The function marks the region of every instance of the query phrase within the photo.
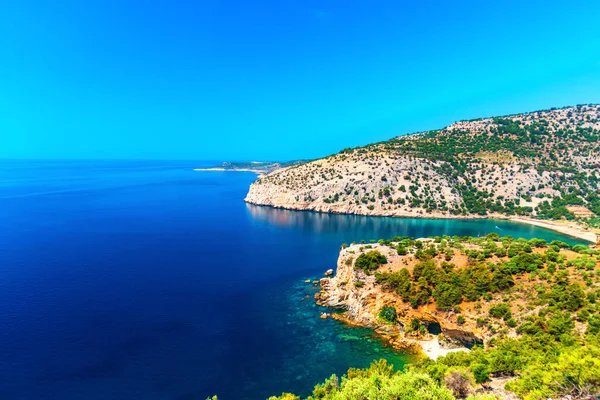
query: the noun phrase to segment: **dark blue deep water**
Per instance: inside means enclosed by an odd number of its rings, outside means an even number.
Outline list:
[[[255,175],[246,173],[191,171],[204,163],[178,162],[82,162],[0,161],[0,399],[145,399],[203,399],[215,393],[222,399],[261,399],[285,390],[307,395],[314,384],[349,367],[365,367],[375,358],[386,357],[400,367],[408,358],[393,354],[365,330],[346,328],[331,320],[322,320],[312,298],[315,289],[303,280],[320,277],[327,268],[334,268],[340,243],[405,235],[417,236],[450,234],[477,235],[489,232],[575,241],[543,229],[498,221],[441,221],[358,217],[285,211],[246,205],[242,200]]]

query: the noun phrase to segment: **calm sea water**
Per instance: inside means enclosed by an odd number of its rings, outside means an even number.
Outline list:
[[[347,328],[334,321],[318,319],[321,310],[312,299],[316,289],[303,280],[320,277],[327,268],[334,268],[340,243],[405,235],[416,236],[449,234],[482,235],[491,232],[527,237],[558,238],[574,243],[573,239],[539,228],[499,221],[446,221],[358,217],[286,211],[245,205],[242,200],[255,176],[251,173],[193,172],[192,168],[207,164],[198,162],[83,162],[0,161],[0,329],[0,399],[202,399],[217,393],[221,399],[261,399],[285,390],[307,395],[314,384],[334,373],[342,374],[348,367],[366,367],[375,358],[386,357],[400,367],[408,358],[390,352],[366,330]]]

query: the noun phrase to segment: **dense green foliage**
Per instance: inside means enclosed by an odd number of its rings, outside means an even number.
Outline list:
[[[387,321],[387,322],[394,323],[397,321],[397,312],[395,308],[395,307],[386,305],[382,307],[379,313],[379,317]]]
[[[363,270],[364,272],[368,274],[375,270],[379,268],[380,265],[388,263],[386,257],[379,252],[380,251],[372,250],[362,254],[356,259],[355,264],[355,268]]]
[[[393,367],[384,360],[374,362],[368,369],[350,369],[347,374],[340,379],[333,375],[322,384],[315,386],[312,396],[307,397],[311,400],[395,400],[399,399],[422,400],[451,400],[455,398],[452,393],[447,387],[435,382],[428,374],[410,371],[405,373],[394,371]],[[283,394],[278,397],[272,397],[268,400],[299,400],[299,397],[289,394]]]
[[[424,240],[415,240],[405,237],[379,241],[380,244],[398,250],[398,254],[418,261],[410,272],[407,267],[395,272],[375,272],[376,282],[416,307],[433,302],[442,310],[457,308],[464,302],[490,302],[486,311],[488,318],[477,319],[477,326],[483,329],[494,320],[505,325],[504,331],[490,328],[493,335],[486,349],[476,347],[469,353],[452,353],[435,361],[426,360],[409,367],[409,371],[427,374],[438,384],[452,389],[455,396],[464,397],[471,385],[484,384],[496,377],[511,377],[506,388],[526,399],[544,399],[567,395],[582,398],[600,393],[600,274],[599,267],[600,251],[583,245],[570,246],[562,241],[547,242],[539,239],[517,239],[491,234],[481,238],[465,237],[437,237]],[[406,328],[406,332],[422,332],[424,326],[415,317]],[[468,256],[468,263],[458,269],[452,262],[457,255]],[[462,313],[456,319],[458,326],[467,323]],[[520,298],[521,304],[516,307],[510,302]],[[508,329],[513,329],[514,335],[507,335]],[[494,300],[500,295],[503,301]]]
[[[499,342],[489,349],[476,349],[470,352],[451,353],[434,361],[427,359],[408,366],[406,372],[394,372],[392,367],[384,360],[374,362],[370,368],[363,370],[351,369],[341,380],[335,375],[316,387],[308,400],[326,399],[330,400],[395,399],[452,399],[469,397],[469,399],[497,399],[492,395],[470,395],[477,384],[486,384],[492,377],[513,376],[505,388],[526,399],[543,399],[569,395],[579,398],[587,398],[600,392],[600,343],[597,336],[588,337],[588,341],[560,340],[545,336],[541,337],[524,336],[518,339],[510,339]],[[288,393],[278,397],[272,397],[268,400],[300,400],[297,396]]]
[[[389,246],[399,249],[398,254],[412,254],[419,262],[413,266],[412,274],[406,267],[396,272],[375,272],[376,282],[395,292],[405,301],[415,307],[434,302],[439,310],[449,310],[465,301],[478,301],[489,297],[493,294],[508,290],[515,285],[515,280],[531,274],[536,277],[543,277],[545,281],[554,285],[539,288],[539,301],[555,306],[559,306],[571,311],[576,311],[587,304],[580,284],[572,282],[565,274],[564,268],[573,267],[582,274],[595,269],[599,252],[582,245],[573,246],[571,250],[582,254],[568,261],[559,251],[570,247],[565,242],[554,241],[549,244],[545,240],[535,239],[527,240],[491,234],[481,238],[436,238],[430,242],[418,241],[407,238],[400,238],[396,241],[383,241]],[[489,312],[492,318],[501,318],[508,322],[511,318],[510,310],[506,305],[498,304]],[[459,269],[450,262],[457,253],[467,255],[470,263]]]
[[[514,377],[507,385],[507,389],[526,399],[542,399],[568,395],[576,396],[578,398],[600,393],[600,344],[598,336],[589,335],[584,339],[578,339],[571,336],[557,337],[545,334],[538,335],[525,335],[517,339],[506,339],[498,342],[488,349],[476,349],[468,353],[452,353],[435,361],[425,360],[412,367],[416,371],[425,372],[437,382],[442,382],[448,370],[458,367],[468,368],[474,376],[476,383],[486,383],[491,377],[506,376]]]

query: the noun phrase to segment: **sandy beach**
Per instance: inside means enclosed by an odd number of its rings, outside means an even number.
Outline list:
[[[517,222],[537,226],[549,229],[574,237],[594,243],[598,243],[598,234],[592,231],[585,230],[573,222],[565,221],[564,222],[558,221],[545,221],[524,217],[513,217],[508,219],[515,222]]]
[[[437,358],[441,357],[453,352],[468,351],[470,350],[464,347],[450,349],[441,347],[439,341],[437,337],[427,341],[418,341],[423,351],[423,353],[433,360],[437,360]]]

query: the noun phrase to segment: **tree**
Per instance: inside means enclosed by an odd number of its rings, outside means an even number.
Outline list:
[[[395,307],[386,305],[382,307],[379,313],[379,317],[391,323],[396,323],[397,321],[397,313]]]
[[[489,366],[479,363],[480,364],[475,364],[471,365],[471,369],[476,383],[478,384],[489,381],[490,379],[490,371]]]
[[[454,286],[448,283],[442,282],[436,286],[433,296],[435,298],[438,309],[443,310],[448,310],[453,306],[461,303],[462,297],[460,291]]]
[[[375,249],[359,255],[355,262],[355,268],[363,270],[365,273],[369,274],[373,271],[379,268],[380,265],[387,263],[387,258]]]
[[[510,308],[507,304],[503,303],[499,303],[491,307],[489,311],[489,315],[494,318],[502,318],[506,320],[510,319],[511,317],[511,313]]]
[[[473,375],[469,369],[464,367],[453,367],[449,369],[444,378],[444,382],[445,386],[449,388],[453,392],[454,396],[460,399],[468,396],[471,389],[473,385],[474,381]]]

